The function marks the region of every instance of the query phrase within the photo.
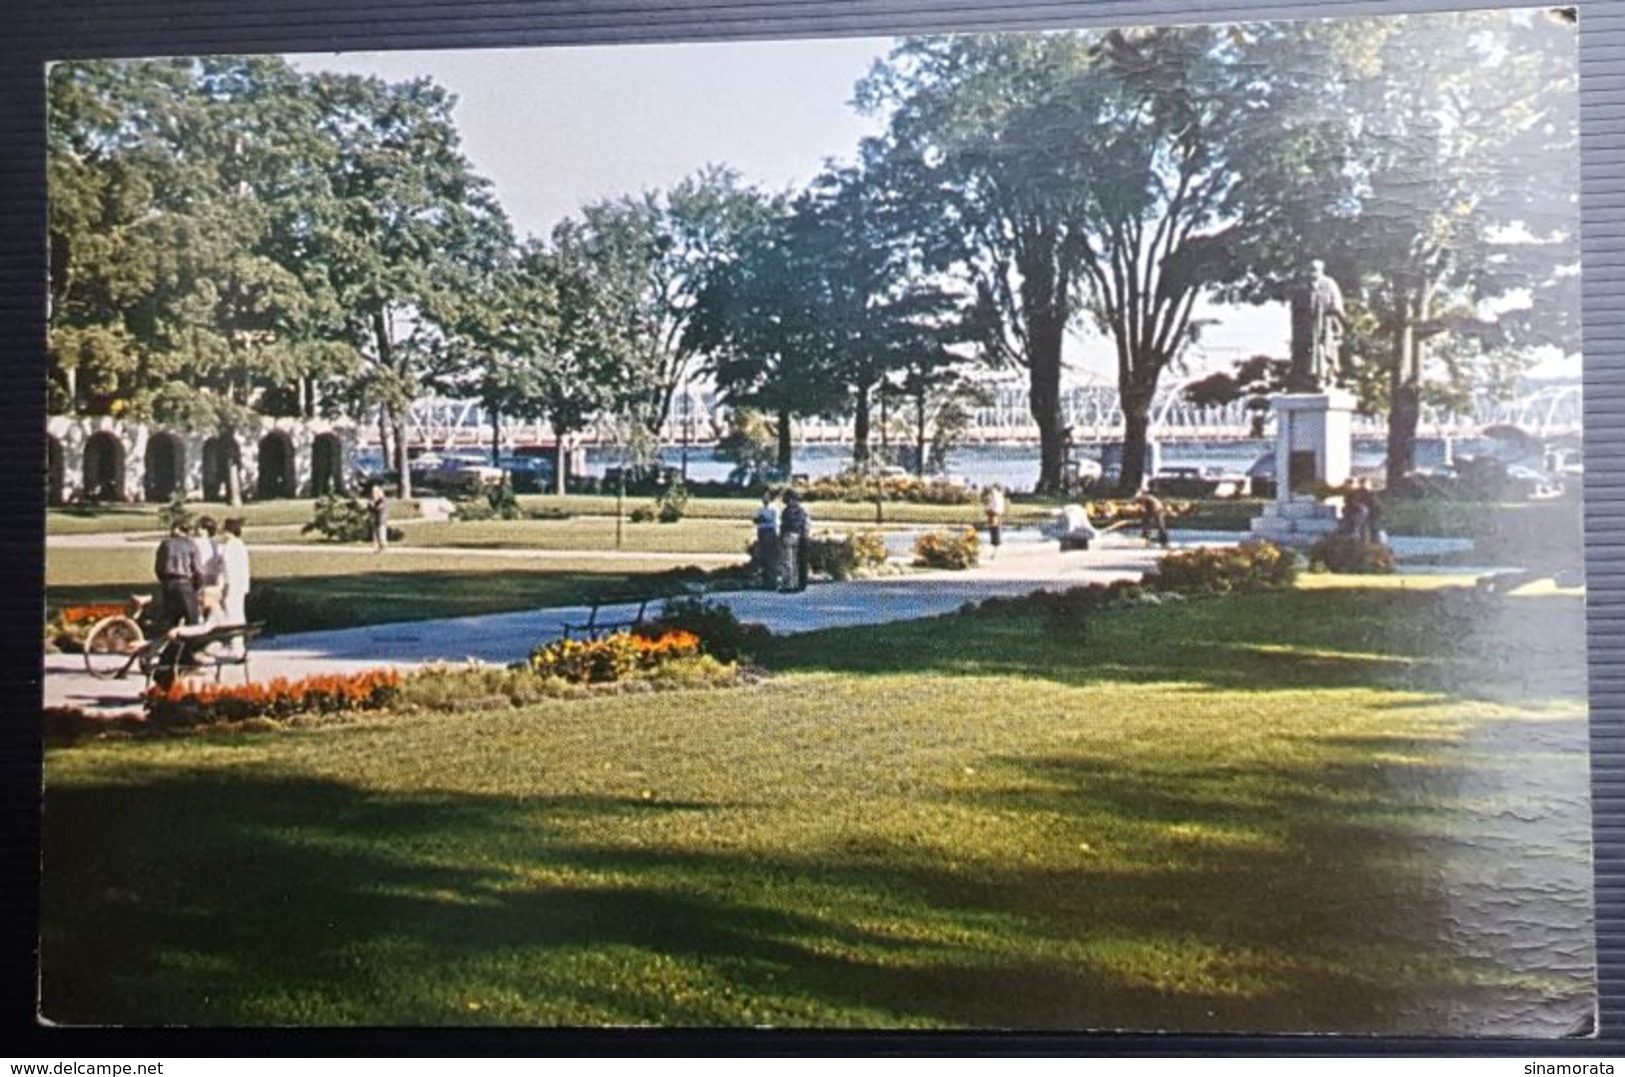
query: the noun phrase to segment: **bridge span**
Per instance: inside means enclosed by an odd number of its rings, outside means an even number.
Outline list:
[[[1520,394],[1505,400],[1482,398],[1466,413],[1436,407],[1424,409],[1419,431],[1425,436],[1468,436],[1497,425],[1513,426],[1537,438],[1578,436],[1583,428],[1581,383],[1577,380],[1528,385]],[[1261,432],[1245,399],[1221,406],[1196,406],[1184,398],[1188,379],[1160,389],[1151,409],[1150,437],[1160,442],[1244,440],[1270,434],[1272,423]],[[490,445],[492,431],[490,417],[476,401],[432,399],[414,404],[409,419],[409,440],[416,445],[443,447]],[[995,389],[990,403],[972,409],[962,440],[969,444],[1019,444],[1039,441],[1024,387],[1003,384]],[[1068,389],[1063,398],[1063,413],[1074,443],[1120,439],[1125,423],[1116,390],[1106,385]],[[709,444],[721,439],[728,431],[728,405],[712,391],[694,387],[679,396],[660,438],[667,444]],[[793,439],[802,444],[840,443],[851,440],[849,420],[803,419],[794,421]],[[503,419],[498,424],[500,441],[508,445],[543,445],[553,443],[553,431],[543,422]],[[1386,432],[1382,416],[1355,416],[1355,436],[1380,437]],[[606,426],[592,428],[571,440],[584,446],[615,442],[614,432]],[[894,442],[911,437],[906,417],[895,412],[875,419],[888,424]]]

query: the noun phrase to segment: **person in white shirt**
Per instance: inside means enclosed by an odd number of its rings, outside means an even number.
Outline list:
[[[200,589],[221,586],[223,567],[220,557],[221,551],[216,535],[218,528],[217,522],[212,516],[204,515],[197,520],[195,533],[192,540],[197,550],[200,575],[196,585]]]
[[[251,586],[251,574],[249,554],[241,537],[243,521],[240,517],[227,519],[223,525],[224,538],[220,545],[223,561],[222,586],[224,592],[222,622],[228,625],[247,624],[246,599]],[[233,652],[240,652],[245,646],[240,638],[231,644]]]

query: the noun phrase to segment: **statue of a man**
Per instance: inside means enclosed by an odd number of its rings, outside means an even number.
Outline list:
[[[1292,363],[1292,379],[1296,389],[1314,391],[1335,385],[1341,376],[1341,346],[1345,317],[1343,298],[1338,284],[1325,274],[1323,261],[1317,259],[1311,263],[1310,274],[1294,305],[1294,333]]]

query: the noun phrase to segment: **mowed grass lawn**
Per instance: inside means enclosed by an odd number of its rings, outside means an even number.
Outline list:
[[[191,1025],[583,1025],[1056,1028],[1558,1034],[1591,1008],[1583,599],[1555,592],[1480,601],[1468,589],[1350,588],[1333,581],[1284,593],[1100,613],[1081,635],[1030,615],[973,615],[780,639],[762,657],[774,676],[748,689],[617,696],[454,714],[398,714],[297,731],[99,743],[47,753],[42,906],[43,1014],[57,1022]]]
[[[309,551],[254,550],[251,545],[254,579],[249,615],[265,621],[273,634],[576,605],[595,600],[649,596],[671,585],[657,577],[678,565],[670,560],[563,558],[549,560],[398,550],[375,556],[369,549],[312,547]],[[45,598],[48,611],[82,603],[119,601],[133,593],[153,594],[152,549],[134,545],[128,548],[49,548]]]

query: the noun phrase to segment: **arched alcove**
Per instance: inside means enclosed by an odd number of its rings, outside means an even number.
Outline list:
[[[258,473],[257,496],[261,499],[291,498],[297,495],[297,480],[294,448],[291,438],[284,432],[274,431],[261,439],[258,445]]]
[[[57,437],[47,435],[46,497],[47,505],[54,507],[64,504],[65,470],[65,453],[61,442]]]
[[[317,434],[312,443],[311,492],[315,496],[344,493],[344,485],[342,443],[336,435],[329,433]]]
[[[145,501],[154,502],[167,502],[177,495],[184,496],[185,490],[186,458],[185,445],[180,437],[169,433],[155,433],[148,438],[144,459],[143,489]]]
[[[126,451],[121,441],[114,435],[104,430],[90,435],[84,447],[83,480],[84,497],[91,501],[123,501],[126,497],[124,482]]]
[[[230,501],[230,480],[232,471],[241,461],[240,449],[234,438],[222,434],[209,438],[203,443],[201,472],[203,498],[208,501]]]

